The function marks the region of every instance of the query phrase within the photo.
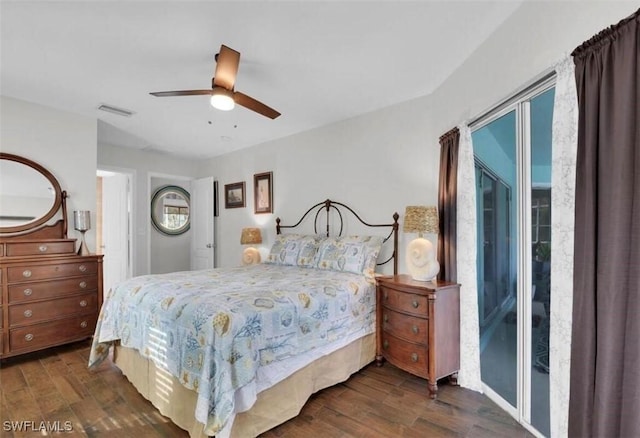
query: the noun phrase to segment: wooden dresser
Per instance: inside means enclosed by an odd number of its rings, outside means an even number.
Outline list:
[[[102,256],[76,256],[74,249],[76,240],[64,241],[40,240],[8,244],[4,242],[0,243],[6,254],[0,258],[0,274],[2,281],[2,335],[0,357],[7,357],[87,338],[93,334],[102,297]],[[51,247],[71,250],[47,254],[11,255],[13,250],[18,253],[24,252],[22,245],[27,248],[47,248]]]
[[[61,190],[53,175],[35,163],[21,157],[0,153],[1,159],[29,167],[43,175],[55,192],[55,198],[50,196],[52,207],[40,219],[27,217],[27,222],[19,225],[0,227],[0,282],[2,290],[0,296],[0,359],[92,337],[98,314],[102,301],[102,255],[78,256],[75,251],[76,239],[67,239],[66,193]],[[3,202],[0,218],[11,224],[22,218],[9,212],[11,206]],[[62,218],[51,225],[46,222],[61,210]]]
[[[459,284],[447,282],[424,282],[412,280],[408,275],[378,277],[377,300],[377,349],[376,360],[379,367],[385,359],[394,365],[417,376],[427,379],[431,399],[437,396],[437,381],[444,377],[456,374],[460,367]]]

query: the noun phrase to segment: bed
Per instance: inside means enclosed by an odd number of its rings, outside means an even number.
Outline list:
[[[378,265],[393,261],[393,272],[397,273],[398,214],[393,214],[393,223],[371,224],[364,221],[349,206],[328,199],[310,207],[294,225],[284,225],[276,219],[276,239],[264,263],[242,267],[141,276],[120,283],[106,294],[94,336],[89,363],[91,368],[104,361],[112,347],[114,361],[140,393],[162,413],[192,436],[241,437],[255,436],[297,415],[311,394],[345,380],[375,358],[375,272]],[[384,235],[367,234],[343,236],[345,212],[351,214],[362,226],[383,229]],[[282,233],[310,222],[314,225],[312,234]],[[384,244],[392,241],[391,256],[383,258]],[[318,234],[318,226],[323,220],[327,223],[322,234]],[[333,235],[329,223],[335,220],[338,225]]]

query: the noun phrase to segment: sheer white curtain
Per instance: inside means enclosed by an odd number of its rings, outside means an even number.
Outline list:
[[[568,56],[556,65],[556,83],[552,138],[552,251],[550,329],[550,428],[552,437],[566,437],[567,435],[573,290],[573,252],[574,230],[575,180],[577,141],[577,124],[578,114],[573,59]],[[458,268],[458,281],[461,285],[461,369],[459,375],[459,385],[482,392],[480,368],[478,308],[477,301],[477,271],[476,267],[477,247],[476,202],[474,160],[470,129],[463,124],[460,128],[458,176],[458,211],[465,214],[458,214],[457,222]]]
[[[556,65],[556,85],[553,117],[552,140],[552,241],[550,332],[549,358],[550,370],[550,429],[553,437],[566,437],[568,420],[573,291],[574,225],[578,109],[573,58],[568,56]]]
[[[457,225],[457,280],[461,285],[460,308],[460,322],[461,334],[459,384],[464,387],[478,391],[482,391],[480,368],[479,335],[478,305],[477,296],[477,236],[475,176],[474,159],[470,128],[464,124],[459,126],[460,136],[458,164]]]

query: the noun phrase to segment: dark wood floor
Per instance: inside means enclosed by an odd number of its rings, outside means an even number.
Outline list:
[[[86,370],[90,343],[82,342],[3,361],[0,365],[0,437],[44,436],[43,432],[33,432],[44,421],[63,430],[69,426],[73,431],[55,435],[90,437],[108,436],[129,437],[188,437],[186,433],[161,416],[150,403],[140,396],[118,369],[110,361],[104,362],[96,372]],[[352,437],[356,438],[377,437],[432,437],[449,436],[472,437],[527,437],[532,436],[483,395],[454,386],[441,385],[438,400],[430,400],[426,395],[426,382],[385,363],[381,369],[372,364],[351,377],[348,381],[317,393],[307,403],[299,416],[264,434],[263,438],[286,437]],[[26,425],[30,432],[10,432],[11,422],[33,421]]]

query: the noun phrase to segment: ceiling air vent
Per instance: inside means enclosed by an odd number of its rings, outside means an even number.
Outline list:
[[[100,110],[122,116],[127,117],[129,117],[136,113],[135,112],[128,110],[120,108],[105,104],[101,104],[98,108]]]

